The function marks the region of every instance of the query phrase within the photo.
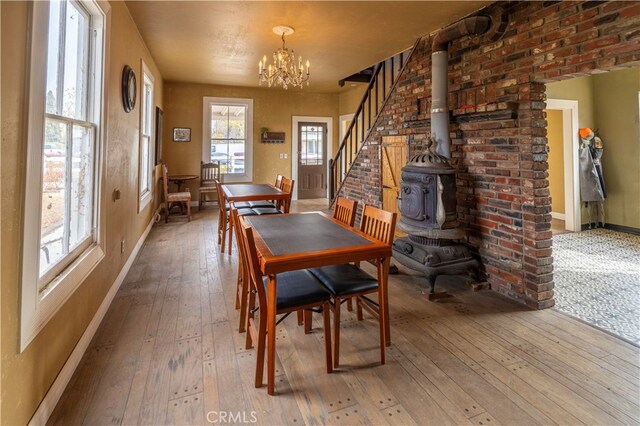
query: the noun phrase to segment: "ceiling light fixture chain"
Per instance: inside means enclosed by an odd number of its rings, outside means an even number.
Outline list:
[[[274,33],[281,35],[282,43],[282,47],[273,52],[271,64],[267,65],[267,57],[265,54],[259,64],[259,85],[265,83],[270,87],[279,85],[286,90],[289,86],[303,88],[304,84],[309,85],[310,65],[308,59],[306,62],[306,73],[303,64],[302,56],[298,56],[297,61],[293,49],[290,50],[285,47],[285,36],[293,34],[293,28],[285,26],[278,26],[273,28]]]

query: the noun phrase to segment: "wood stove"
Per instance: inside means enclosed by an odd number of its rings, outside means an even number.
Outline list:
[[[435,282],[438,275],[452,275],[467,274],[477,282],[481,280],[479,262],[473,258],[467,247],[459,241],[465,238],[465,232],[457,220],[455,171],[451,166],[447,158],[437,153],[431,140],[426,151],[412,157],[402,170],[400,185],[400,206],[401,218],[398,224],[399,229],[408,233],[408,237],[396,239],[393,244],[393,256],[400,263],[412,269],[420,271],[425,275],[430,287],[429,299],[433,300],[447,295],[443,292],[435,293]]]

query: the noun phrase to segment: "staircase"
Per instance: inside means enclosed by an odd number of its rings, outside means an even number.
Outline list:
[[[380,114],[387,102],[414,48],[413,47],[384,60],[376,65],[367,88],[341,143],[334,158],[329,161],[329,196],[331,205],[339,194],[343,184],[349,173],[358,153],[368,138]]]

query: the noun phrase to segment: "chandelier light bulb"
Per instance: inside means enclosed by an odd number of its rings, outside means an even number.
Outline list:
[[[310,74],[308,61],[306,61],[306,76],[304,72],[303,60],[301,56],[296,57],[294,51],[286,48],[285,43],[285,36],[290,35],[295,31],[290,27],[282,26],[274,27],[273,32],[281,36],[282,43],[282,47],[275,50],[272,56],[272,63],[267,66],[267,57],[265,54],[259,64],[259,85],[265,83],[270,87],[277,84],[286,90],[290,86],[303,88],[305,82],[307,86]]]

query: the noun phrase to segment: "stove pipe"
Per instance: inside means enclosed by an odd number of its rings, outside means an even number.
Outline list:
[[[487,16],[473,16],[460,21],[442,29],[434,38],[432,45],[432,98],[431,121],[431,137],[436,143],[436,152],[447,159],[451,158],[451,142],[449,136],[448,82],[448,46],[449,42],[468,35],[482,35],[490,28],[491,18]]]

